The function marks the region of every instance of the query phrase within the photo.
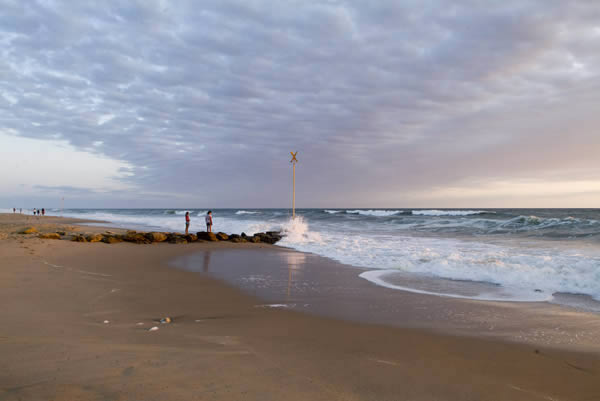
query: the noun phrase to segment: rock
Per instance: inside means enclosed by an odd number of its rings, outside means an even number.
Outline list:
[[[187,234],[189,235],[185,235],[185,239],[186,239],[188,243],[195,242],[199,239],[198,238],[197,235],[193,234]]]
[[[87,236],[86,237],[87,241],[90,242],[101,242],[103,239],[103,235],[101,234],[91,234]]]
[[[219,241],[219,240],[215,234],[211,232],[197,232],[197,238],[201,240],[212,241]]]
[[[129,231],[123,238],[124,241],[139,244],[148,244],[152,242],[144,236],[144,234]]]
[[[129,230],[125,233],[128,234],[135,234],[138,232],[134,230]]]
[[[267,242],[268,243],[273,244],[277,242],[283,238],[283,237],[279,231],[269,231],[265,233],[264,232],[264,237],[262,237],[263,242]]]
[[[222,232],[218,232],[216,235],[219,240],[226,241],[229,239],[229,236],[226,234]]]
[[[78,242],[87,242],[87,238],[86,240],[85,236],[78,234],[77,234],[72,237],[71,241]]]
[[[247,236],[245,232],[242,232],[240,236],[243,238],[246,238]]]
[[[8,238],[8,235],[4,233],[0,233],[0,240],[3,240]]]
[[[114,235],[104,235],[102,242],[109,244],[112,244],[122,242],[122,238],[120,236]]]
[[[231,238],[230,241],[234,243],[243,243],[247,242],[246,238],[242,238],[241,236],[236,236],[238,237]]]
[[[259,237],[261,242],[267,243],[270,244],[274,244],[282,238],[282,236],[278,233],[280,232],[269,232],[265,233],[259,233],[255,234],[255,238],[257,236]]]
[[[187,244],[188,242],[186,238],[179,236],[174,236],[169,239],[168,241],[169,243],[174,244]]]
[[[145,234],[145,236],[149,241],[154,242],[163,242],[167,240],[167,236],[165,233],[157,232],[149,232]]]
[[[256,243],[260,243],[261,242],[261,238],[260,236],[255,234],[254,236],[250,238],[250,242]]]
[[[38,230],[34,227],[29,227],[20,232],[22,234],[29,234],[38,233]]]
[[[61,238],[59,234],[57,233],[44,233],[39,235],[39,238],[46,239],[57,239],[59,240]]]
[[[66,234],[66,232],[64,231],[57,231],[57,233],[61,236],[65,236]]]

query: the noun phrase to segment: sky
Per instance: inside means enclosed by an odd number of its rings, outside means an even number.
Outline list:
[[[0,0],[0,207],[58,207],[63,196],[67,207],[290,207],[292,172],[290,151],[298,152],[296,171],[296,207],[600,207],[600,3],[595,0],[486,1],[408,0],[351,1],[265,0],[165,1],[158,0],[116,1]]]

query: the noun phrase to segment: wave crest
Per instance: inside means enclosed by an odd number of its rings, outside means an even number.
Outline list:
[[[492,214],[496,213],[491,211],[475,210],[412,210],[411,214],[415,215],[432,216],[463,216],[485,214]]]
[[[347,215],[348,214],[355,214],[367,216],[382,217],[384,217],[396,215],[402,213],[402,211],[398,210],[362,210],[356,209],[358,210],[346,210]]]

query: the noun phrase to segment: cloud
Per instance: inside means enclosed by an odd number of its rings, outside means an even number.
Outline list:
[[[75,148],[128,163],[128,173],[118,178],[134,197],[141,189],[157,202],[184,194],[186,205],[229,206],[285,206],[289,199],[289,150],[298,151],[298,204],[310,206],[333,204],[377,206],[403,203],[407,194],[478,182],[531,178],[551,183],[556,175],[563,182],[598,173],[597,158],[600,140],[594,129],[600,121],[594,109],[599,101],[600,32],[597,25],[600,9],[594,2],[508,1],[490,4],[473,0],[452,4],[444,1],[394,2],[338,1],[334,2],[245,0],[210,2],[181,1],[175,4],[158,0],[126,2],[0,1],[0,55],[5,62],[0,67],[0,120],[4,128],[22,137],[68,141]]]

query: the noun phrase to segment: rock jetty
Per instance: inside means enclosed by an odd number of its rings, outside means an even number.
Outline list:
[[[85,235],[83,234],[70,234],[62,232],[38,234],[39,237],[45,239],[64,239],[79,242],[100,242],[111,244],[122,242],[129,242],[139,244],[148,244],[164,242],[175,244],[183,244],[197,242],[217,242],[221,241],[225,242],[242,243],[261,243],[274,244],[283,238],[280,232],[272,231],[261,233],[257,233],[250,236],[244,233],[239,234],[228,234],[221,232],[216,233],[208,232],[198,232],[195,234],[185,234],[170,232],[148,232],[128,231],[124,234],[119,234],[110,232]]]

